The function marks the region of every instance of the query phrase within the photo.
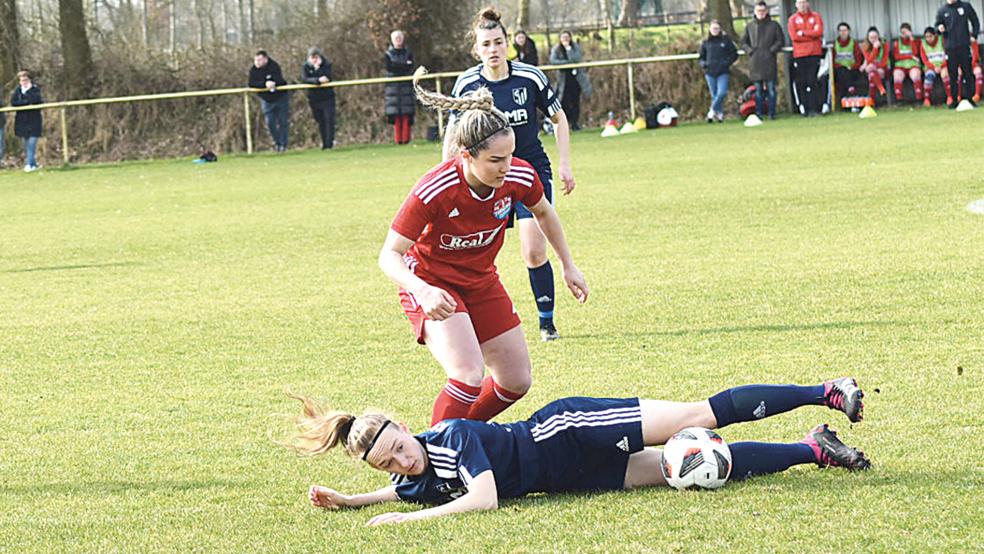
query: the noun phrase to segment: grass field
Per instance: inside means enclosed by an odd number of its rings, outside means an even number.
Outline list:
[[[382,528],[363,527],[372,515],[411,507],[392,505],[330,514],[311,508],[304,497],[312,482],[354,492],[382,486],[387,478],[337,453],[314,460],[300,458],[272,443],[288,429],[279,415],[297,411],[282,392],[289,387],[345,409],[381,408],[421,431],[444,376],[425,348],[414,345],[393,288],[374,263],[390,219],[416,177],[437,161],[438,147],[428,144],[224,158],[206,166],[170,161],[0,175],[0,552],[195,551],[453,551],[730,551],[734,552],[975,551],[984,540],[984,459],[981,455],[984,397],[984,218],[964,208],[984,195],[981,141],[984,110],[963,114],[942,111],[885,112],[865,122],[846,115],[815,120],[785,119],[760,128],[694,125],[612,139],[581,132],[572,144],[578,191],[558,203],[577,260],[593,289],[584,307],[565,296],[557,308],[562,341],[543,345],[528,325],[535,387],[504,419],[521,419],[551,399],[574,394],[698,400],[729,386],[752,382],[815,382],[832,376],[856,375],[868,391],[865,422],[851,428],[841,414],[817,407],[724,430],[726,440],[796,441],[813,425],[827,420],[868,453],[877,467],[866,475],[804,467],[705,493],[652,490],[594,495],[540,496],[504,503],[499,511]],[[499,258],[500,271],[526,322],[536,316],[514,235]]]

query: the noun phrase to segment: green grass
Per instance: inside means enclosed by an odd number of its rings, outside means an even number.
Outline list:
[[[984,467],[980,447],[984,401],[984,217],[964,210],[969,202],[984,197],[979,138],[984,112],[885,111],[873,121],[845,115],[818,120],[788,119],[758,127],[693,125],[608,140],[589,132],[575,135],[572,152],[579,190],[558,203],[576,259],[593,287],[588,305],[561,298],[557,317],[564,340],[543,346],[530,334],[535,387],[504,419],[520,419],[552,399],[573,394],[699,399],[732,385],[753,382],[816,382],[827,377],[855,374],[869,390],[865,423],[850,427],[841,415],[817,407],[724,430],[726,440],[797,441],[812,424],[828,420],[869,453],[877,468],[862,475],[803,467],[702,494],[663,489],[592,495],[541,496],[505,503],[499,511],[370,530],[362,525],[374,514],[411,507],[392,505],[328,514],[306,504],[306,488],[314,482],[353,492],[382,486],[387,478],[336,453],[314,460],[299,458],[271,442],[287,429],[279,415],[297,410],[281,393],[288,387],[345,409],[382,408],[421,430],[444,376],[425,348],[414,345],[392,286],[376,268],[375,257],[391,217],[416,177],[437,161],[438,147],[430,144],[227,158],[201,167],[182,160],[0,175],[0,551],[451,551],[788,551],[972,551],[982,542]],[[535,314],[514,234],[498,259],[502,275],[527,323]]]

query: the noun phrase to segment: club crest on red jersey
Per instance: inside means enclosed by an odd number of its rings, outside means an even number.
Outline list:
[[[496,219],[501,220],[505,219],[508,217],[512,207],[511,197],[507,196],[496,201],[493,208],[493,214]]]

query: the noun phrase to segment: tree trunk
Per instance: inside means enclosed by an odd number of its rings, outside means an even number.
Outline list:
[[[639,6],[640,0],[621,0],[621,6],[618,24],[619,27],[634,27],[638,16]]]
[[[92,85],[93,67],[91,52],[87,34],[85,12],[82,0],[59,0],[59,27],[61,38],[61,47],[65,68],[65,89],[70,92],[80,91],[86,89],[90,89]]]
[[[607,47],[610,53],[613,51],[615,45],[614,28],[612,17],[610,0],[599,0],[599,5],[607,32]]]
[[[735,31],[733,23],[733,17],[730,0],[708,0],[707,9],[707,20],[717,19],[720,23],[724,32],[734,38],[735,36]]]
[[[142,0],[142,13],[141,26],[143,45],[145,49],[149,47],[149,11],[148,0]]]
[[[530,5],[529,0],[517,0],[517,15],[516,30],[527,30],[529,26],[530,10]]]
[[[173,57],[176,53],[176,40],[177,0],[171,0],[168,12],[168,29],[169,33],[168,38],[168,45],[169,54]]]
[[[540,0],[541,10],[543,14],[544,22],[544,29],[546,37],[546,51],[548,55],[552,48],[551,31],[551,13],[549,4],[549,0]]]
[[[0,0],[0,87],[4,91],[8,90],[7,84],[13,83],[16,73],[19,69],[18,65],[19,41],[18,21],[16,5],[16,0]]]
[[[240,44],[247,44],[247,26],[245,0],[237,0],[237,4],[239,15],[239,25],[237,35],[237,42]]]
[[[248,37],[250,45],[254,45],[255,35],[255,15],[254,0],[248,0]]]

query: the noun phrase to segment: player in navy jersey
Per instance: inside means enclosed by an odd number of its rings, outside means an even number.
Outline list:
[[[515,138],[505,114],[495,108],[491,94],[483,88],[456,99],[420,88],[418,80],[426,70],[421,66],[415,75],[414,84],[418,99],[427,106],[462,110],[461,121],[453,130],[451,141],[458,146],[458,154],[427,172],[410,191],[392,223],[379,257],[379,266],[399,287],[399,298],[419,343],[426,344],[449,378],[433,404],[432,423],[457,418],[489,420],[523,396],[531,386],[531,362],[518,315],[497,273],[494,261],[504,241],[504,232],[513,204],[526,202],[563,265],[565,282],[579,302],[587,301],[588,285],[574,263],[559,218],[543,194],[543,187],[532,165],[513,156]],[[486,366],[492,375],[483,379]]]
[[[475,41],[473,53],[482,63],[463,72],[457,79],[451,95],[457,97],[482,87],[491,90],[497,108],[507,114],[516,138],[515,156],[529,162],[537,172],[544,187],[544,193],[548,201],[554,203],[552,166],[538,137],[539,129],[537,111],[545,113],[554,124],[559,160],[559,175],[565,195],[571,193],[576,185],[570,165],[570,134],[568,122],[559,100],[544,73],[537,67],[507,59],[508,39],[499,13],[491,8],[485,8],[477,15],[473,28]],[[518,222],[522,254],[528,269],[529,277],[539,316],[542,341],[547,341],[559,338],[554,321],[555,289],[553,273],[546,251],[547,241],[535,222],[528,206],[521,203],[514,206],[515,216]],[[457,154],[445,140],[445,160]],[[449,131],[456,122],[456,113],[452,111],[448,126]]]
[[[863,394],[855,379],[846,377],[811,386],[779,385],[749,385],[726,390],[700,402],[672,402],[634,398],[616,399],[575,397],[554,401],[521,422],[505,424],[467,420],[447,420],[416,436],[404,425],[375,412],[357,416],[341,412],[325,412],[309,398],[291,395],[303,403],[303,415],[297,420],[299,432],[291,446],[304,454],[321,454],[340,444],[346,452],[391,475],[391,484],[370,493],[347,495],[326,487],[312,485],[308,495],[315,506],[331,509],[362,506],[400,500],[434,506],[415,511],[386,513],[372,518],[369,525],[402,522],[456,513],[497,508],[499,499],[519,497],[533,492],[604,491],[664,485],[661,450],[644,448],[665,443],[675,432],[690,426],[717,428],[740,422],[757,420],[808,405],[819,405],[844,412],[852,423],[862,420]],[[740,442],[729,444],[732,456],[730,481],[783,471],[794,465],[814,463],[821,467],[836,466],[852,470],[868,469],[870,463],[863,453],[842,443],[826,423],[813,428],[801,441],[792,444]]]

